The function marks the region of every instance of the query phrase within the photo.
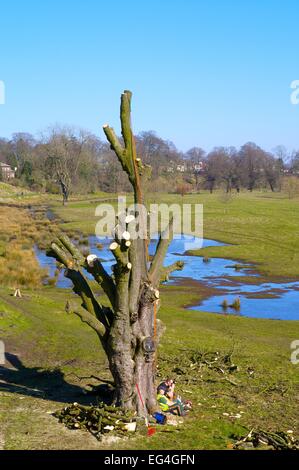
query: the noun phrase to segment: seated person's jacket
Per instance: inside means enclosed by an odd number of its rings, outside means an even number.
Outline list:
[[[157,396],[157,400],[162,411],[167,411],[169,409],[168,400],[166,396],[161,394],[158,394]]]

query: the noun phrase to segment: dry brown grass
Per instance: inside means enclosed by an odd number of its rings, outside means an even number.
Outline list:
[[[34,253],[34,245],[46,240],[49,234],[48,225],[48,221],[33,218],[28,210],[22,207],[12,207],[2,206],[0,209],[0,225],[1,229],[0,242],[0,283],[13,288],[20,287],[27,287],[31,288],[40,286],[44,277],[46,276],[47,272],[40,268]]]

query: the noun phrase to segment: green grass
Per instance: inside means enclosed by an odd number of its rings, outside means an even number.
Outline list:
[[[95,216],[96,207],[102,202],[111,204],[116,208],[117,198],[117,194],[97,193],[85,199],[73,198],[73,196],[65,207],[59,201],[51,202],[51,208],[55,215],[62,219],[62,228],[66,230],[77,230],[86,235],[95,235],[95,227],[99,218]]]
[[[88,378],[81,381],[75,376],[97,375],[104,379],[109,377],[106,359],[93,332],[76,317],[67,315],[64,310],[66,299],[77,300],[70,291],[49,287],[25,290],[23,299],[14,299],[6,288],[0,287],[0,330],[8,351],[21,359],[23,366],[15,373],[12,389],[0,392],[0,417],[5,449],[88,449],[111,448],[142,449],[224,449],[232,443],[231,434],[245,433],[245,428],[258,427],[275,430],[293,430],[295,436],[299,437],[299,390],[298,367],[290,362],[290,343],[299,337],[299,322],[244,318],[236,315],[220,315],[184,309],[187,305],[199,303],[205,292],[197,286],[165,286],[161,288],[162,305],[158,315],[167,327],[159,351],[159,366],[162,375],[177,375],[179,393],[193,401],[194,409],[181,425],[170,433],[159,432],[150,438],[139,436],[122,441],[97,443],[89,434],[78,431],[69,431],[49,414],[69,402],[92,399],[78,395],[78,388],[92,382]],[[204,207],[204,237],[221,240],[233,246],[202,249],[200,255],[225,257],[255,263],[264,276],[298,276],[299,267],[297,257],[299,245],[298,224],[298,199],[289,200],[284,194],[256,193],[243,193],[228,200],[219,193],[213,195],[205,194],[187,195],[182,198],[175,195],[151,195],[151,201],[158,202],[202,203]],[[110,198],[115,196],[99,194],[92,197],[73,199],[63,208],[57,198],[50,198],[49,203],[64,222],[61,226],[87,235],[93,233],[96,220],[94,210],[100,199]],[[230,376],[231,382],[225,380],[221,373],[205,370],[200,374],[179,375],[173,370],[176,364],[186,369],[184,356],[186,348],[203,351],[218,351],[223,354],[233,350],[233,360],[239,369]],[[7,242],[4,235],[0,241],[4,250]],[[242,411],[241,419],[230,417]],[[43,392],[34,395],[33,388]]]
[[[18,202],[27,201],[31,198],[34,202],[38,197],[39,199],[39,195],[24,188],[12,185],[4,182],[0,182],[0,202]]]
[[[22,188],[14,186],[10,184],[4,182],[0,182],[0,197],[8,197],[14,195],[21,195],[22,191],[24,195],[30,191],[28,191]]]
[[[182,349],[228,352],[233,349],[233,360],[240,370],[230,376],[236,385],[224,381],[222,375],[205,371],[196,383],[186,383],[186,376],[178,376],[177,391],[194,402],[194,410],[179,428],[170,433],[160,432],[150,438],[138,437],[123,441],[96,443],[88,435],[82,440],[81,432],[69,431],[55,421],[47,412],[64,407],[64,400],[77,401],[83,398],[73,397],[68,391],[67,383],[82,387],[91,380],[79,382],[73,374],[80,376],[97,375],[105,379],[109,377],[106,360],[92,331],[73,316],[67,315],[64,311],[66,292],[55,288],[45,288],[35,292],[27,291],[24,300],[14,299],[1,289],[0,310],[7,313],[2,336],[11,346],[9,350],[20,357],[26,369],[18,375],[14,385],[26,384],[29,389],[52,390],[56,399],[29,396],[18,388],[15,393],[2,392],[1,403],[2,417],[5,434],[5,448],[62,448],[197,449],[225,449],[232,441],[231,435],[244,432],[244,428],[257,427],[287,430],[291,429],[298,435],[299,410],[298,405],[298,367],[290,363],[290,343],[299,336],[299,322],[280,321],[276,321],[228,316],[185,310],[182,305],[197,300],[199,296],[195,288],[165,286],[161,289],[163,302],[159,315],[167,327],[159,351],[161,373],[174,373],[166,360],[170,359],[182,367],[181,359]],[[222,413],[235,414],[243,411],[241,420],[228,417]],[[55,368],[65,374],[63,381],[54,374]],[[37,371],[37,367],[50,371],[46,377]],[[250,377],[247,372],[248,366],[254,370],[254,377]],[[24,435],[24,428],[28,430]]]
[[[266,275],[277,276],[287,276],[294,277],[299,275],[299,235],[298,231],[299,223],[299,199],[289,199],[281,194],[255,193],[251,194],[241,194],[236,196],[227,204],[221,202],[218,195],[212,195],[211,199],[208,194],[198,196],[198,201],[204,205],[204,238],[213,238],[234,245],[226,247],[209,248],[202,250],[201,254],[212,257],[217,256],[256,263],[259,271]]]

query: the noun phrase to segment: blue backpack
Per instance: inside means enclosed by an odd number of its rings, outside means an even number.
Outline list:
[[[157,412],[153,414],[153,416],[156,420],[157,424],[161,424],[162,425],[166,424],[167,418],[164,414]]]

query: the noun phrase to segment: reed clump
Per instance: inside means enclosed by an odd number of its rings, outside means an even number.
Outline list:
[[[241,302],[239,297],[237,297],[233,302],[233,303],[229,305],[229,307],[238,311],[239,309],[240,311],[241,306]]]

